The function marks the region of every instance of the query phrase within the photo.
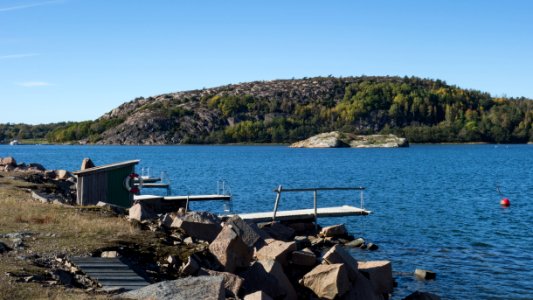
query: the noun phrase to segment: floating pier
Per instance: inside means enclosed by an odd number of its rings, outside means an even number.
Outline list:
[[[275,220],[282,221],[311,220],[322,217],[341,217],[346,216],[367,215],[371,213],[371,211],[351,206],[345,205],[344,206],[334,207],[317,208],[316,213],[314,209],[305,209],[295,210],[279,211],[276,213]],[[272,221],[274,218],[273,212],[260,212],[256,213],[252,213],[238,214],[238,216],[244,220],[248,220],[256,223]]]
[[[118,258],[83,257],[70,257],[70,262],[88,276],[102,286],[103,290],[113,290],[117,289],[132,290],[144,287],[150,284],[145,279],[135,272],[126,264]]]
[[[212,194],[210,195],[192,195],[170,196],[144,195],[134,195],[134,201],[148,201],[152,200],[173,201],[227,201],[231,200],[231,195]]]
[[[280,186],[273,192],[277,193],[273,211],[269,212],[260,212],[237,214],[240,218],[257,223],[271,221],[284,221],[307,220],[313,220],[316,222],[317,218],[322,217],[339,217],[348,216],[367,215],[372,212],[364,209],[364,199],[363,192],[366,188],[362,187],[330,187],[308,188],[287,189]],[[332,207],[318,207],[318,191],[360,191],[360,207],[358,207],[347,205]],[[309,209],[303,209],[278,211],[278,207],[281,199],[282,192],[313,192],[313,208]]]

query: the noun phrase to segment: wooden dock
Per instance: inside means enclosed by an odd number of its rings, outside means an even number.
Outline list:
[[[231,195],[214,194],[210,195],[191,195],[169,196],[145,195],[134,195],[134,202],[139,203],[149,209],[158,213],[165,213],[176,212],[180,208],[184,208],[188,209],[190,202],[205,201],[231,201]]]
[[[329,207],[317,208],[315,213],[315,209],[303,209],[297,210],[277,211],[275,215],[275,220],[284,221],[306,220],[324,217],[341,217],[346,216],[367,215],[371,213],[371,211],[351,206],[345,205],[344,206],[334,207]],[[271,212],[246,213],[237,215],[244,220],[248,220],[256,223],[272,221],[274,218],[274,212],[270,211]]]
[[[190,195],[168,196],[146,195],[134,195],[134,200],[137,201],[164,200],[162,201],[227,201],[231,200],[231,195],[226,195],[212,194],[210,195]]]
[[[150,284],[142,277],[136,273],[126,264],[118,258],[83,257],[70,257],[70,262],[88,276],[99,284],[105,290],[113,290],[117,289],[132,290],[144,287]]]

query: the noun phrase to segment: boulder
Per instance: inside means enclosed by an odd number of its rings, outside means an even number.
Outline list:
[[[295,244],[296,242],[297,250],[301,250],[303,249],[311,246],[311,242],[309,238],[306,236],[296,236],[294,239]]]
[[[273,260],[260,260],[258,263],[262,265],[266,272],[272,275],[276,279],[281,290],[285,296],[281,299],[292,300],[297,300],[297,295],[295,290],[291,283],[285,274],[281,265],[281,264]]]
[[[263,227],[262,230],[266,232],[269,236],[277,240],[288,241],[292,241],[295,234],[295,230],[278,222],[273,222],[268,225]]]
[[[306,274],[304,276],[300,281],[300,284],[310,289],[319,297],[325,299],[333,299],[341,296],[347,293],[350,288],[350,283],[346,269],[344,264],[332,264],[328,265],[319,265]]]
[[[180,228],[186,232],[189,236],[206,241],[211,242],[217,237],[222,228],[220,219],[216,215],[206,212],[188,212],[182,215],[179,215],[175,218],[170,227],[173,228]]]
[[[440,300],[441,298],[437,295],[431,293],[425,292],[416,291],[404,298],[402,299],[405,300]]]
[[[142,299],[161,300],[166,299],[189,300],[195,299],[210,300],[224,300],[225,296],[222,276],[201,276],[197,277],[188,277],[175,280],[159,282],[142,288],[117,295],[120,299]]]
[[[238,294],[244,282],[244,279],[237,275],[231,273],[225,272],[219,272],[207,269],[201,269],[198,275],[221,276],[222,276],[225,290],[226,297],[238,298]]]
[[[56,178],[54,179],[61,180],[65,180],[72,176],[72,174],[66,170],[55,170],[56,176]]]
[[[379,249],[378,245],[377,245],[373,243],[368,243],[365,248],[368,250],[374,251]]]
[[[291,257],[291,263],[295,265],[302,266],[306,266],[308,267],[316,265],[317,261],[316,255],[311,251],[299,250],[300,251],[296,251],[292,252]]]
[[[48,203],[54,200],[50,198],[49,195],[45,195],[34,191],[31,191],[31,197],[35,200],[39,201],[42,203]]]
[[[436,279],[436,273],[428,270],[420,269],[416,269],[415,272],[415,276],[420,279],[427,280],[432,280]]]
[[[100,257],[105,258],[114,258],[119,257],[119,253],[116,251],[103,251],[100,256]]]
[[[244,290],[246,294],[252,293],[258,291],[262,291],[267,294],[271,297],[276,299],[284,297],[287,294],[282,290],[278,281],[274,275],[270,273],[265,269],[264,265],[259,262],[254,262],[251,267],[250,267],[240,274],[244,280],[243,290]]]
[[[103,207],[112,211],[118,215],[125,215],[126,213],[126,209],[120,206],[116,205],[101,201],[99,201],[96,205],[96,206],[101,207]]]
[[[339,245],[335,245],[326,252],[323,256],[324,261],[329,264],[344,264],[349,277],[351,281],[355,281],[357,277],[358,269],[358,264],[356,260],[345,250]]]
[[[344,225],[345,224],[337,224],[339,225],[334,225],[326,227],[323,228],[320,233],[320,236],[325,237],[333,237],[346,236],[348,232],[347,231]]]
[[[196,259],[192,256],[189,256],[186,263],[185,261],[179,269],[180,274],[185,276],[189,276],[194,275],[200,270],[200,266]]]
[[[343,245],[346,247],[355,248],[363,246],[365,243],[364,239],[362,238],[358,238],[349,242]]]
[[[233,229],[241,238],[245,244],[249,247],[253,247],[257,241],[261,239],[259,232],[260,229],[254,226],[254,227],[249,224],[240,218],[239,216],[235,215],[228,219],[226,222],[227,225],[231,225]]]
[[[272,298],[262,291],[259,291],[252,293],[245,296],[244,299],[245,300],[273,300]]]
[[[379,294],[374,291],[374,287],[370,281],[366,277],[360,273],[358,273],[355,282],[353,282],[350,288],[350,291],[341,297],[341,300],[381,300],[388,299],[388,294],[386,299],[383,294]]]
[[[259,260],[274,260],[282,264],[284,267],[288,265],[288,257],[292,252],[296,250],[296,242],[286,242],[275,240],[267,245],[261,248],[256,254],[256,258]]]
[[[46,178],[55,179],[56,177],[56,172],[53,170],[46,170],[45,172],[44,170],[44,175]]]
[[[244,267],[248,267],[253,257],[253,250],[246,245],[238,234],[234,230],[231,225],[225,225],[220,232],[209,246],[209,250],[223,267],[226,272],[234,272],[237,268]]]
[[[0,165],[7,166],[15,167],[17,166],[17,162],[16,161],[13,157],[9,156],[0,159]]]
[[[89,158],[84,158],[81,165],[80,170],[82,171],[91,168],[95,167],[95,165],[91,159]]]
[[[174,220],[173,216],[167,213],[166,213],[162,215],[161,215],[159,219],[160,223],[160,226],[167,227],[165,228],[170,228]]]
[[[41,164],[37,163],[30,163],[28,167],[33,170],[40,171],[45,171],[44,165],[43,167]]]
[[[296,234],[305,234],[314,233],[315,231],[315,224],[312,222],[307,222],[303,223],[293,223],[286,225],[291,228],[295,231]]]
[[[148,209],[148,208],[144,206],[140,203],[136,203],[131,207],[129,209],[129,219],[140,221],[151,219],[156,217],[156,214]]]
[[[365,275],[365,277],[369,279],[373,286],[374,290],[377,294],[389,294],[393,292],[394,285],[394,281],[392,275],[392,267],[390,261],[382,260],[384,261],[375,261],[359,262],[358,267],[360,272]]]

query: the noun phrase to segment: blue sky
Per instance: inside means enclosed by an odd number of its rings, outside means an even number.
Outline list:
[[[0,123],[27,123],[31,124],[94,119],[123,103],[137,97],[250,81],[321,76],[396,75],[441,79],[461,87],[487,91],[494,95],[533,97],[533,1],[461,1],[312,1],[186,1],[156,0],[152,1],[114,0],[0,0]]]

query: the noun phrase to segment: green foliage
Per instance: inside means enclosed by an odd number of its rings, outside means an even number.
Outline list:
[[[226,117],[238,115],[250,111],[254,110],[254,106],[255,102],[252,96],[247,95],[243,96],[222,96],[216,95],[208,101],[208,108],[218,108],[222,113]]]
[[[5,143],[15,139],[20,140],[42,140],[46,138],[47,133],[55,129],[66,125],[68,123],[62,122],[63,123],[41,124],[37,125],[17,124],[0,124],[0,143]]]
[[[101,133],[122,123],[124,120],[120,118],[111,118],[107,119],[99,119],[95,121],[88,121],[72,123],[67,123],[66,125],[55,128],[46,135],[46,139],[50,142],[55,143],[66,143],[86,139],[93,143],[97,142]]]

